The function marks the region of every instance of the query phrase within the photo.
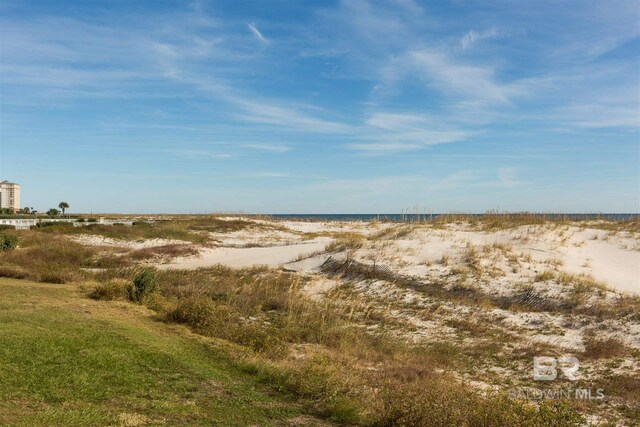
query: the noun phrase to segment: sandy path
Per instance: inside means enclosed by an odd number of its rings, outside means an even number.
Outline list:
[[[170,263],[157,266],[162,269],[192,269],[204,267],[208,267],[219,264],[235,268],[242,268],[263,265],[273,267],[277,267],[295,260],[301,256],[306,256],[318,251],[324,250],[325,246],[334,239],[324,237],[298,244],[266,247],[238,248],[214,248],[204,249],[197,257],[177,258]]]

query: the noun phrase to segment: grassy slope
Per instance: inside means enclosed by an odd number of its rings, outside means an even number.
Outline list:
[[[281,425],[300,416],[300,409],[290,400],[257,383],[248,375],[240,372],[225,359],[211,342],[187,332],[184,328],[157,323],[143,308],[124,303],[117,304],[92,301],[84,298],[76,286],[41,284],[18,280],[0,279],[0,425],[142,425],[146,424],[191,425]]]

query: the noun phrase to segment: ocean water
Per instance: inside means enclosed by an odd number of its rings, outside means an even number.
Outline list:
[[[392,214],[271,214],[266,216],[279,219],[338,221],[370,221],[375,220],[391,222],[415,222],[420,221],[427,222],[443,215],[457,215],[455,214],[400,214],[394,213]],[[571,221],[582,220],[596,220],[601,219],[605,220],[618,221],[640,219],[640,213],[601,213],[597,214],[585,213],[575,213],[563,214],[551,213],[549,214],[533,214],[549,220],[567,220]],[[460,214],[460,215],[481,217],[486,214]]]

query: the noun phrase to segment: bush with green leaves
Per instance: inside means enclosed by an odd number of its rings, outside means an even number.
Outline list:
[[[12,250],[16,248],[18,244],[18,237],[14,235],[10,234],[0,233],[0,250],[5,251]]]
[[[0,227],[0,231],[3,230],[11,230],[15,229],[15,226],[11,225],[1,224]]]
[[[156,288],[158,279],[156,269],[148,267],[141,270],[134,278],[128,290],[129,299],[134,302],[140,303],[146,300],[148,296],[154,292]]]

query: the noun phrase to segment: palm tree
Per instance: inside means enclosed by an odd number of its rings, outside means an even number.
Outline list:
[[[65,210],[69,208],[69,204],[66,202],[60,202],[59,207],[62,211],[63,216],[65,214]]]

